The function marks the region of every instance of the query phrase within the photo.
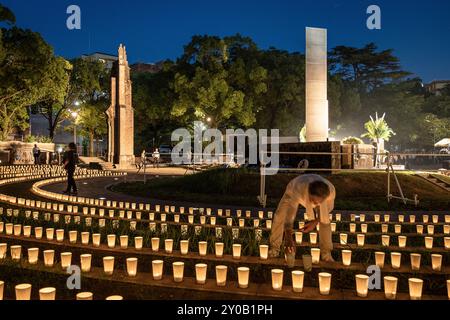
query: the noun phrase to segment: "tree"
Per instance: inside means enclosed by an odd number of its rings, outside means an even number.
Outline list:
[[[0,62],[0,139],[5,140],[12,134],[14,128],[18,127],[22,129],[28,128],[28,114],[27,107],[47,99],[51,97],[55,100],[60,100],[63,96],[64,89],[67,84],[67,78],[56,76],[63,69],[67,66],[66,61],[53,55],[53,50],[42,38],[38,33],[13,27],[9,29],[2,29],[2,43],[4,51],[4,58]]]
[[[388,141],[395,133],[388,125],[385,119],[385,114],[380,118],[378,117],[378,113],[376,113],[375,120],[371,115],[369,121],[365,124],[365,128],[367,132],[360,137],[364,138],[368,138],[376,143],[377,153],[375,166],[379,166],[379,158],[378,154],[380,153],[380,146],[383,140]]]

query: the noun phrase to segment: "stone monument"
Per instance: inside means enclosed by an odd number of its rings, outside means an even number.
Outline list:
[[[114,165],[119,169],[125,169],[134,168],[135,163],[134,150],[134,110],[132,106],[132,83],[130,79],[130,68],[128,64],[126,49],[121,43],[118,50],[118,60],[114,64],[111,77],[111,105],[107,111],[108,121],[108,161]]]
[[[328,140],[329,119],[327,93],[327,78],[328,74],[327,63],[327,30],[319,28],[311,28],[307,27],[306,30],[306,142],[324,142]]]

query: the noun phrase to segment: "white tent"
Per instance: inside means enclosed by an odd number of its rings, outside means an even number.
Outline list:
[[[435,144],[435,147],[440,148],[445,148],[450,146],[450,138],[446,138],[440,141]]]

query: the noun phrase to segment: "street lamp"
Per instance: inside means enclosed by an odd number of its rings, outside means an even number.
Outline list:
[[[78,116],[78,113],[74,111],[72,112],[71,113],[71,114],[74,119],[74,141],[75,145],[77,144],[77,140],[76,125],[76,120]]]

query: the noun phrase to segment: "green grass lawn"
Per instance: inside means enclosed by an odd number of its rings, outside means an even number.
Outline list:
[[[258,205],[257,196],[259,192],[259,174],[241,169],[218,169],[181,177],[162,177],[149,180],[145,186],[142,182],[124,183],[113,186],[111,190],[117,192],[156,199],[186,201],[203,203],[254,206]],[[419,195],[420,204],[417,208],[412,204],[405,205],[398,200],[388,204],[386,200],[387,173],[378,172],[348,172],[324,176],[336,186],[337,194],[335,208],[339,210],[412,210],[416,209],[425,210],[450,210],[450,197],[449,193],[420,178],[408,173],[398,173],[398,177],[404,193],[408,198],[413,199],[415,194]],[[292,174],[280,174],[267,177],[266,184],[266,192],[268,196],[268,207],[276,207],[289,181],[298,175]],[[392,178],[391,185],[394,195],[399,195],[394,179]]]

